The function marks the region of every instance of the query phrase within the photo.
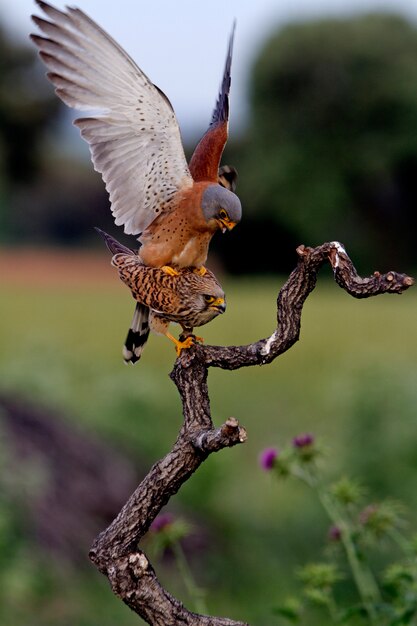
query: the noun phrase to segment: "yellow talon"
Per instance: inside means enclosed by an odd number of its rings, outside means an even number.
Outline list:
[[[203,276],[207,273],[207,269],[203,266],[199,267],[201,268],[196,268],[194,269],[194,273],[199,274],[197,275]]]
[[[171,276],[179,276],[180,274],[180,272],[179,272],[170,266],[164,265],[166,266],[162,266],[161,269],[163,271],[167,274]]]
[[[185,330],[184,331],[180,336],[179,341],[186,341],[187,338],[191,338],[192,340],[200,343],[204,343],[204,339],[202,337],[198,336],[195,335],[188,330],[183,329]]]
[[[193,344],[194,340],[193,341],[193,337],[189,336],[184,342],[178,342],[178,343],[176,347],[177,356],[180,356],[182,350],[190,348]]]
[[[191,347],[193,344],[194,340],[193,336],[189,336],[183,341],[179,341],[169,333],[166,333],[166,337],[172,341],[175,345],[177,356],[179,357],[183,349],[187,349]]]

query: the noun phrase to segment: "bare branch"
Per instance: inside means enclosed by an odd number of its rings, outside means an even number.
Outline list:
[[[180,624],[186,626],[249,626],[242,622],[238,622],[224,618],[220,618],[198,615],[187,610],[184,605],[163,589],[156,577],[155,573],[147,558],[143,552],[137,551],[116,560],[108,575],[113,591],[134,611],[150,624],[154,626],[167,626]]]
[[[242,623],[227,619],[198,615],[187,610],[181,603],[162,588],[148,559],[138,548],[139,542],[160,510],[210,454],[246,441],[246,432],[235,418],[230,418],[218,429],[212,423],[207,383],[208,367],[217,367],[232,370],[242,367],[269,363],[287,350],[299,339],[302,309],[306,299],[316,285],[317,274],[324,263],[329,262],[333,269],[336,282],[347,292],[358,299],[385,293],[401,293],[415,283],[411,277],[393,271],[383,275],[376,271],[370,278],[360,278],[343,247],[339,242],[330,242],[315,248],[300,246],[297,250],[299,258],[298,264],[279,293],[277,301],[277,328],[270,337],[245,346],[220,347],[196,345],[182,353],[175,363],[171,376],[182,398],[184,421],[176,442],[171,451],[153,466],[111,525],[96,538],[89,556],[103,574],[108,576],[114,592],[134,611],[152,626],[167,626],[178,624],[197,626],[246,626]]]
[[[301,245],[297,249],[299,260],[297,265],[280,291],[277,302],[277,328],[270,337],[249,345],[236,347],[228,347],[206,346],[205,351],[205,359],[208,367],[219,367],[230,370],[253,365],[262,365],[270,362],[289,349],[299,338],[302,308],[306,299],[315,287],[319,270],[327,262],[331,264],[337,284],[355,298],[365,298],[385,293],[393,293],[400,294],[414,284],[414,278],[391,271],[386,274],[374,273],[371,277],[365,278],[360,277],[342,245],[338,242],[324,243],[316,248],[309,248]]]

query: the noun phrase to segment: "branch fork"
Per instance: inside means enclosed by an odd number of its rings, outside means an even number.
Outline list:
[[[299,339],[302,309],[305,301],[316,285],[318,271],[327,261],[331,265],[336,283],[353,297],[364,298],[386,293],[400,294],[415,283],[412,277],[392,271],[385,274],[376,271],[371,277],[361,278],[340,242],[330,242],[314,248],[301,245],[297,249],[298,263],[279,293],[277,300],[277,327],[269,337],[245,346],[204,346],[196,344],[181,353],[170,376],[177,387],[182,400],[184,420],[176,442],[170,452],[153,466],[110,526],[96,538],[90,552],[90,557],[100,571],[108,577],[114,592],[134,611],[152,626],[173,626],[180,623],[186,626],[249,626],[245,623],[224,618],[199,615],[186,609],[183,604],[162,588],[146,555],[138,549],[138,544],[161,509],[207,458],[211,453],[246,442],[247,434],[236,418],[230,416],[221,427],[215,429],[211,417],[207,381],[208,368],[215,367],[230,370],[269,363],[286,351]]]

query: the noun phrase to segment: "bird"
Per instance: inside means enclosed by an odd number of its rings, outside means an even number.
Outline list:
[[[118,271],[120,279],[126,284],[137,303],[134,318],[123,349],[123,355],[126,362],[134,364],[140,359],[151,329],[155,333],[164,335],[174,343],[178,357],[183,350],[191,347],[195,341],[202,341],[201,337],[193,336],[193,328],[204,325],[226,310],[226,303],[224,291],[213,273],[208,269],[203,276],[191,268],[183,268],[175,275],[168,274],[161,268],[155,268],[145,265],[136,253],[123,245],[107,233],[98,229],[113,255],[111,263]],[[183,328],[179,341],[168,332],[169,322],[176,322]],[[145,321],[139,321],[143,308],[149,313]]]
[[[236,171],[227,167],[219,170],[221,157],[228,137],[229,103],[232,55],[235,23],[231,32],[220,90],[209,127],[197,145],[188,165],[186,160],[177,119],[169,99],[144,73],[118,43],[80,9],[69,7],[62,11],[41,0],[35,1],[48,19],[34,15],[33,20],[42,34],[31,35],[48,70],[47,76],[55,87],[56,94],[69,106],[91,114],[73,121],[89,145],[94,168],[101,174],[108,192],[116,225],[123,226],[125,234],[136,235],[140,243],[138,256],[147,266],[163,268],[166,273],[175,275],[179,268],[190,267],[204,275],[210,241],[216,231],[228,232],[241,220],[242,212],[241,202],[235,193]]]

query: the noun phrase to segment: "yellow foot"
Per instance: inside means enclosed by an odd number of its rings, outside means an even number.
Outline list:
[[[189,337],[193,339],[193,341],[199,342],[200,343],[204,343],[204,339],[202,337],[194,335],[191,331],[187,330],[184,330],[184,332],[180,334],[179,341],[184,341]]]
[[[196,268],[194,269],[194,273],[199,274],[197,275],[203,276],[207,273],[207,269],[203,266],[199,267],[201,268]]]
[[[181,273],[179,272],[170,266],[164,265],[166,266],[162,266],[161,269],[163,271],[167,274],[171,276],[177,276]]]
[[[183,349],[186,349],[190,348],[193,344],[194,340],[194,336],[189,336],[182,341],[180,341],[176,339],[170,333],[166,333],[167,338],[171,340],[175,345],[177,356],[179,357]]]
[[[180,356],[183,349],[187,349],[191,347],[193,344],[193,336],[192,338],[191,336],[186,338],[183,342],[177,341],[176,342],[176,352],[178,357]]]

